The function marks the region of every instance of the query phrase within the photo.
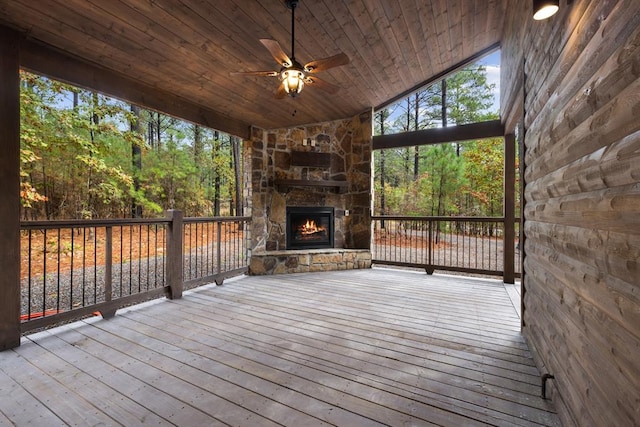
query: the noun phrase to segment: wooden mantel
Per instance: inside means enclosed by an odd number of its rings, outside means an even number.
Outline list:
[[[348,187],[347,181],[327,180],[307,180],[285,179],[277,179],[273,181],[279,192],[287,192],[290,187],[316,187],[335,188],[338,193],[345,193]]]

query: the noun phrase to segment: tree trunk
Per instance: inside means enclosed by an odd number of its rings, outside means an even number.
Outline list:
[[[215,175],[214,180],[214,216],[220,216],[220,179],[220,174],[218,170],[214,170]],[[214,141],[213,146],[212,155],[214,159],[214,164],[219,155],[220,148],[219,135],[219,131],[214,131]]]
[[[233,161],[233,167],[235,179],[235,212],[237,216],[243,216],[242,189],[241,165],[240,156],[240,139],[235,137],[231,137],[231,142]]]
[[[133,172],[133,182],[134,190],[137,194],[140,189],[140,176],[142,169],[142,156],[140,144],[134,140],[131,145],[132,164]],[[130,125],[131,131],[142,138],[142,124],[140,118],[140,109],[137,105],[131,104],[131,111],[134,117]],[[131,203],[131,214],[133,218],[141,218],[143,213],[142,206],[137,201],[136,197],[134,196]]]
[[[447,88],[446,79],[443,79],[441,85],[442,89],[442,93],[441,100],[442,108],[441,113],[442,127],[446,127],[447,125]]]
[[[200,166],[202,154],[204,150],[204,143],[203,143],[201,127],[195,123],[193,126],[193,133],[194,137],[193,142],[193,150],[194,160],[198,169]]]
[[[414,110],[414,123],[413,130],[415,131],[419,130],[419,126],[420,100],[419,93],[416,93],[414,97],[414,103],[415,101]],[[419,167],[420,147],[415,145],[414,154],[414,164],[413,171],[414,181],[417,181],[419,176]]]
[[[385,215],[386,210],[385,187],[385,160],[386,154],[385,150],[380,150],[380,190],[381,194],[380,197],[380,211],[381,215]],[[386,131],[385,126],[386,110],[382,110],[379,116],[380,118],[380,134],[384,135]],[[381,222],[381,229],[385,229],[385,222],[383,219]]]
[[[153,150],[155,145],[154,136],[154,127],[153,116],[152,118],[153,113],[149,112],[150,119],[148,120],[147,131],[147,140],[148,146],[152,148]]]
[[[156,133],[156,139],[157,149],[161,149],[161,135],[162,131],[161,126],[161,115],[158,111],[156,114],[157,119],[156,128],[157,135]]]

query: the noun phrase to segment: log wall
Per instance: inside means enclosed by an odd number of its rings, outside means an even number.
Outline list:
[[[561,1],[561,11],[547,21],[533,21],[530,1],[521,0],[510,7],[502,43],[502,94],[502,117],[524,116],[525,245],[523,329],[542,371],[555,375],[548,388],[565,425],[640,425],[640,1],[635,0]]]

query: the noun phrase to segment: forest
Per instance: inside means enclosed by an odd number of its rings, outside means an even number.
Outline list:
[[[229,135],[34,74],[21,70],[21,216],[22,220],[158,217],[167,209],[180,209],[188,216],[241,215],[241,139]],[[500,216],[502,212],[503,162],[503,139],[498,139],[384,150],[374,152],[374,214],[435,215]],[[498,112],[491,112],[493,86],[487,83],[486,68],[474,65],[414,94],[390,107],[375,113],[375,134],[395,133],[495,119]]]
[[[238,138],[82,89],[21,70],[21,216],[23,220],[158,217],[167,209],[180,209],[188,216],[216,216],[241,214],[240,198],[235,183],[240,172],[241,142]]]
[[[374,215],[451,216],[501,216],[503,212],[504,158],[504,143],[502,138],[491,138],[481,140],[374,151]],[[410,96],[386,109],[377,111],[375,116],[374,133],[380,135],[479,122],[498,119],[498,111],[492,111],[494,84],[488,84],[486,66],[472,65]],[[516,207],[519,203],[518,181],[516,182]]]

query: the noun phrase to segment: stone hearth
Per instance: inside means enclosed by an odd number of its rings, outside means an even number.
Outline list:
[[[363,249],[310,249],[308,250],[297,250],[271,251],[252,254],[250,266],[250,274],[255,275],[312,272],[340,270],[371,268],[371,250]]]
[[[368,268],[371,264],[370,246],[371,162],[372,112],[366,112],[351,119],[313,125],[269,131],[253,128],[250,146],[245,152],[246,173],[250,175],[248,206],[252,219],[251,234],[252,257],[250,264],[250,274],[266,274],[307,271],[319,271],[352,268]],[[286,207],[334,207],[334,249],[291,251],[286,246]]]

